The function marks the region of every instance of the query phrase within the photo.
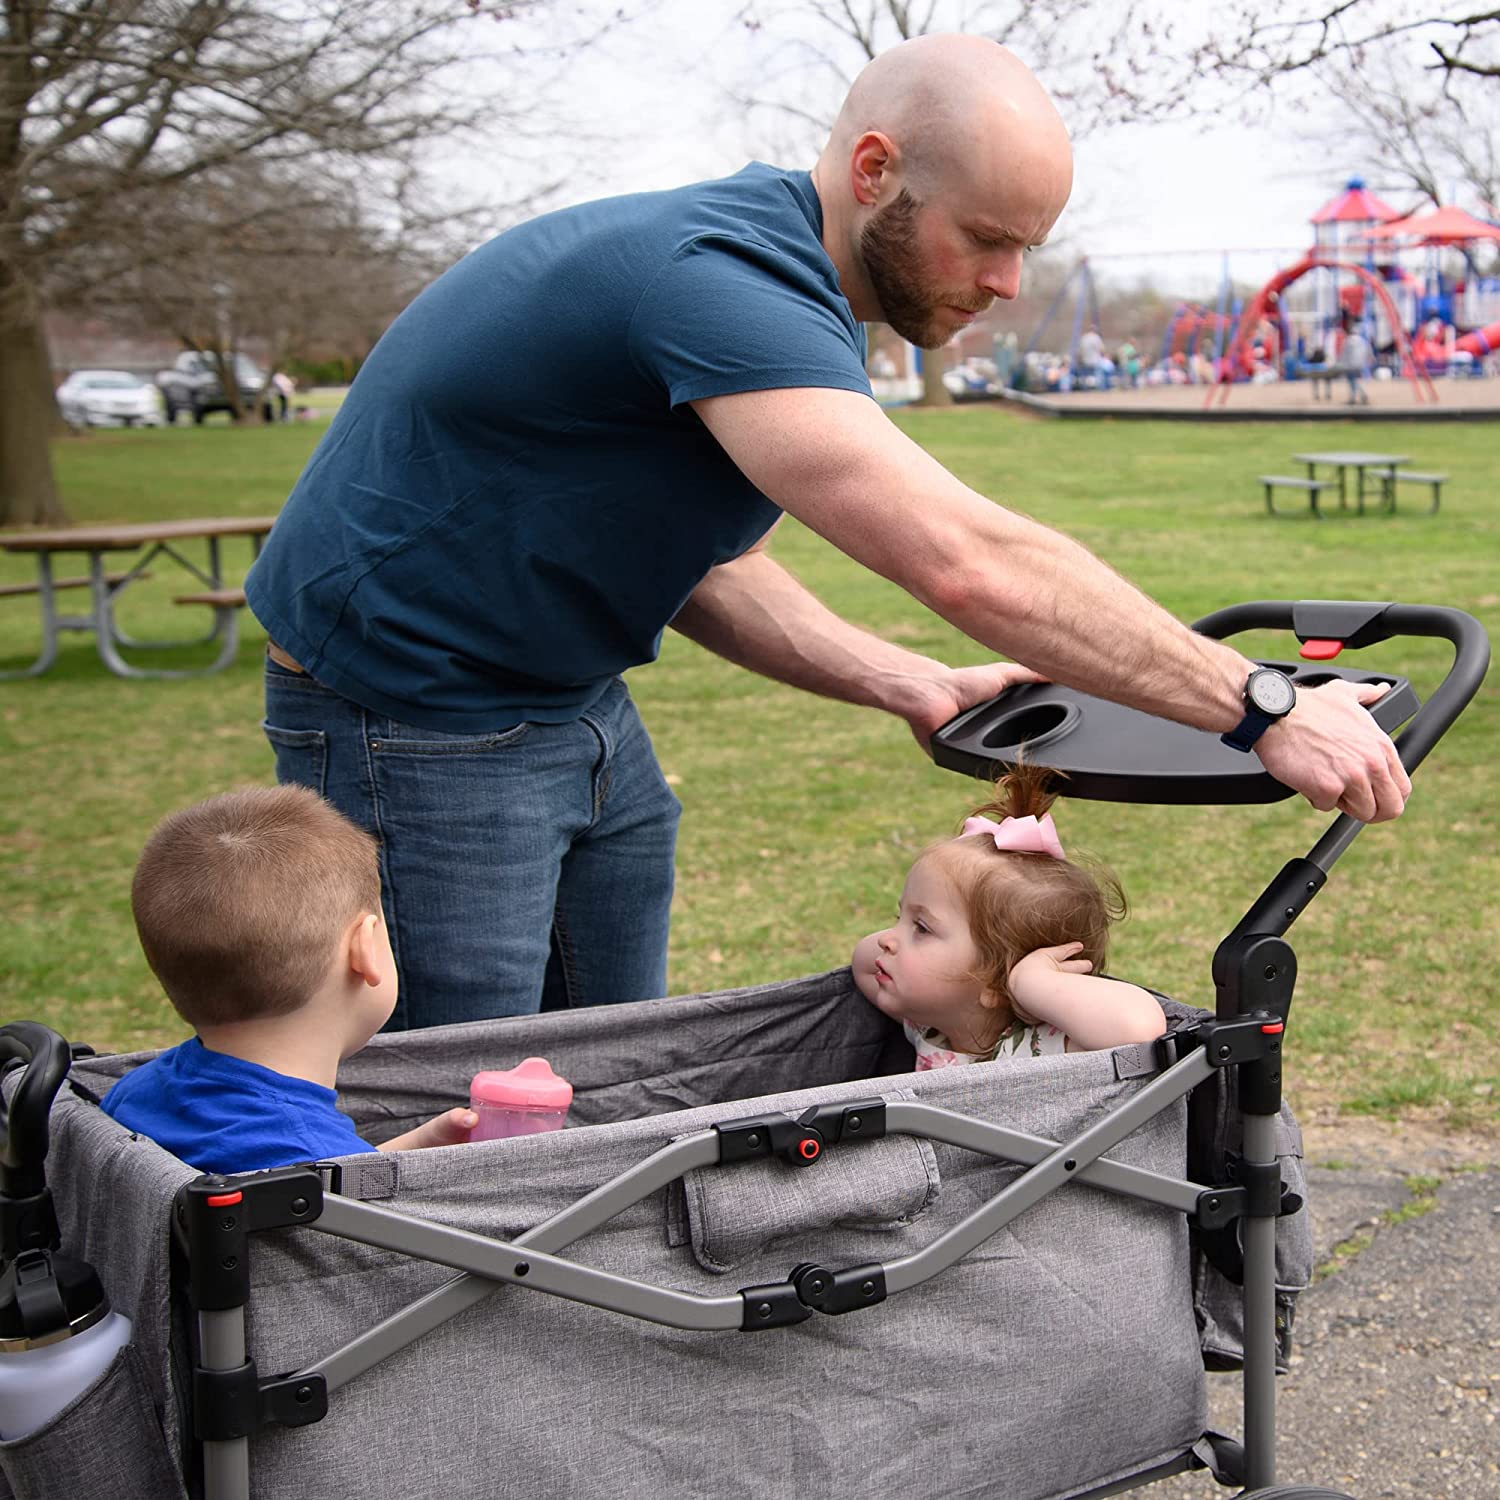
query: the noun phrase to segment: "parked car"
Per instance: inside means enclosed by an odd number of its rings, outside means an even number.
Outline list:
[[[162,394],[151,381],[127,372],[106,370],[79,370],[69,375],[57,389],[55,397],[64,420],[72,427],[115,425],[162,425],[166,418]]]
[[[221,383],[215,356],[189,349],[178,355],[173,367],[157,374],[156,381],[165,401],[167,422],[175,422],[179,413],[190,413],[195,423],[201,423],[206,415],[215,411],[231,411],[230,403]],[[234,357],[234,369],[243,408],[248,412],[256,411],[269,378],[248,356],[237,353]]]

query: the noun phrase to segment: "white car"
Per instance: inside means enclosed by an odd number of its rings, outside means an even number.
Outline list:
[[[80,370],[71,374],[55,392],[62,418],[72,427],[116,425],[164,425],[165,407],[161,392],[153,382],[125,372],[105,370]]]

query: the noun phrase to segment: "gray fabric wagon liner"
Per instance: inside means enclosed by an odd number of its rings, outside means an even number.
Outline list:
[[[536,1500],[612,1497],[978,1497],[1060,1500],[1171,1461],[1195,1447],[1205,1430],[1204,1350],[1221,1363],[1238,1353],[1238,1292],[1193,1256],[1184,1214],[1072,1181],[1011,1222],[951,1269],[872,1308],[754,1334],[685,1332],[506,1285],[331,1394],[326,1419],[305,1428],[263,1428],[251,1441],[252,1494],[260,1500],[516,1496]],[[913,1100],[1054,1141],[1072,1140],[1151,1082],[1105,1052],[916,1073],[900,1030],[861,1000],[846,970],[750,989],[380,1036],[341,1070],[341,1103],[365,1137],[378,1142],[465,1098],[472,1073],[543,1054],[576,1088],[565,1132],[345,1162],[344,1192],[413,1217],[507,1240],[556,1214],[674,1140],[736,1117],[870,1098]],[[97,1267],[113,1303],[134,1320],[133,1345],[86,1396],[32,1438],[0,1445],[0,1468],[18,1498],[90,1493],[90,1477],[122,1495],[185,1495],[158,1453],[121,1452],[121,1425],[148,1409],[169,1455],[189,1454],[187,1309],[170,1276],[172,1195],[198,1173],[105,1117],[90,1101],[150,1053],[80,1061],[53,1109],[48,1167],[66,1248]],[[900,1135],[830,1148],[815,1167],[799,1171],[773,1159],[700,1170],[642,1200],[561,1253],[578,1263],[707,1298],[782,1279],[802,1260],[837,1268],[910,1256],[992,1198],[1024,1169],[944,1144]],[[261,1377],[304,1369],[455,1277],[446,1267],[298,1227],[253,1237],[247,1347]],[[1182,1179],[1187,1108],[1179,1099],[1107,1154],[1109,1160]],[[1311,1245],[1304,1212],[1279,1222],[1277,1281],[1292,1293],[1308,1281]],[[1283,1177],[1302,1192],[1300,1148],[1286,1114]],[[1170,1006],[1174,1026],[1198,1014]]]

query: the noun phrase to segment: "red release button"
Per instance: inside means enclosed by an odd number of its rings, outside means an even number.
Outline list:
[[[209,1196],[206,1200],[208,1206],[214,1208],[221,1208],[239,1204],[242,1200],[243,1195],[241,1191],[236,1191],[229,1193]]]
[[[820,1143],[812,1138],[804,1138],[798,1145],[799,1154],[805,1159],[810,1161],[816,1158],[820,1151]]]
[[[1316,661],[1331,660],[1339,655],[1343,647],[1343,642],[1334,640],[1311,639],[1303,642],[1299,653],[1302,658]]]
[[[1263,1024],[1260,1029],[1263,1034],[1272,1035],[1281,1034],[1284,1030],[1284,1022],[1271,1023]]]

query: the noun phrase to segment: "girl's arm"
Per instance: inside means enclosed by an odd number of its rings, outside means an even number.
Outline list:
[[[1017,1018],[1028,1023],[1045,1022],[1058,1028],[1078,1050],[1099,1050],[1157,1039],[1166,1031],[1166,1020],[1160,1005],[1148,991],[1129,983],[1092,975],[1090,960],[1074,957],[1083,945],[1077,942],[1032,951],[1010,970],[1009,983]]]

